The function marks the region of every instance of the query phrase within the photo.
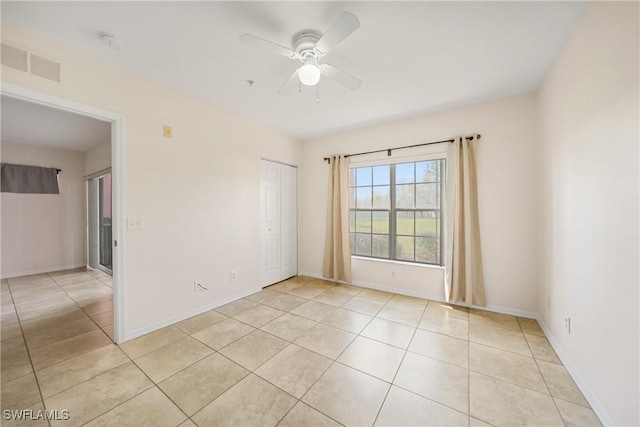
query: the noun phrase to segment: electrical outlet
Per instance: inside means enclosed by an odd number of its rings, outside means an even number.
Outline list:
[[[572,318],[568,317],[566,318],[565,319],[565,329],[568,334],[571,334],[571,319]]]
[[[236,279],[236,271],[234,270],[230,272],[230,281],[235,281]]]
[[[395,271],[392,271],[391,273],[391,277],[394,278],[396,277],[396,275]]]
[[[195,281],[193,283],[193,291],[196,292],[203,292],[208,291],[208,288],[207,288],[200,283]]]

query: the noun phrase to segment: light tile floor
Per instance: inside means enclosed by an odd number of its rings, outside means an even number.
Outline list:
[[[1,290],[2,409],[69,410],[70,420],[51,420],[50,426],[97,425],[202,426],[225,425],[335,426],[339,425],[378,426],[601,425],[553,350],[536,321],[361,288],[298,276],[247,297],[118,346],[111,343],[113,320],[110,277],[99,271],[81,269],[3,280]],[[17,422],[3,419],[2,425],[47,425],[48,421]]]

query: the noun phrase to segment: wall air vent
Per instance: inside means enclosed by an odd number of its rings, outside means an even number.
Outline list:
[[[30,51],[2,42],[0,51],[1,63],[4,66],[52,81],[60,83],[61,79],[60,63],[56,61]]]

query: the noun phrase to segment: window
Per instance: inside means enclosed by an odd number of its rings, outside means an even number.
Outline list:
[[[397,260],[420,263],[442,265],[442,204],[444,159],[355,168],[350,169],[349,192],[351,255]]]

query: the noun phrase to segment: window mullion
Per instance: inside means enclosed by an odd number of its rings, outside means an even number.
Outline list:
[[[390,259],[395,260],[396,258],[396,191],[396,187],[395,164],[390,164],[390,198],[389,239],[389,243]]]
[[[440,238],[439,240],[440,250],[439,264],[442,266],[444,265],[444,243],[445,239],[444,232],[443,204],[443,200],[445,189],[445,176],[442,174],[446,173],[445,169],[446,165],[445,160],[441,159],[440,158],[439,163],[438,177],[440,181],[439,192],[440,190],[439,199],[438,197],[439,205]]]
[[[413,172],[413,261],[416,262],[416,248],[418,245],[418,240],[416,236],[416,215],[418,203],[418,173],[416,165],[414,163]]]

